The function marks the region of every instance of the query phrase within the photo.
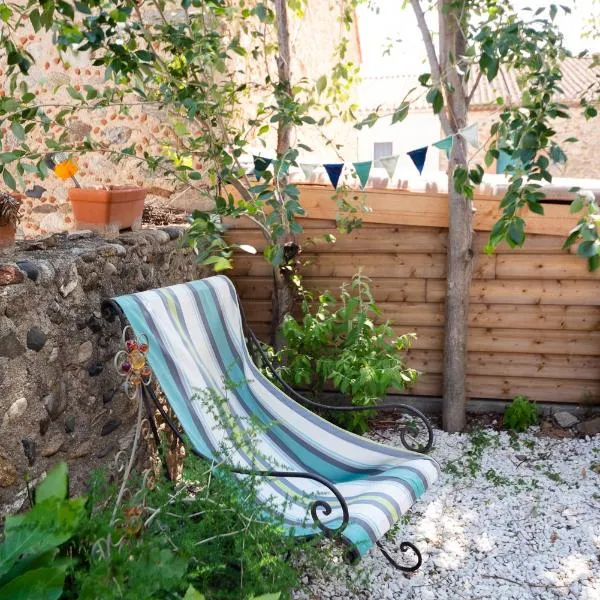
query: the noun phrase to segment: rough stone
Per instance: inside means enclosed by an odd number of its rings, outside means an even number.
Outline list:
[[[83,239],[88,239],[93,237],[97,234],[91,230],[78,230],[68,233],[67,237],[69,241],[77,241]]]
[[[13,485],[17,482],[18,474],[17,470],[13,464],[8,461],[4,456],[0,456],[0,487],[4,488],[9,487]]]
[[[14,332],[10,332],[1,338],[0,339],[0,357],[15,358],[23,354],[26,350],[22,343],[18,339]]]
[[[87,321],[86,320],[86,325],[92,332],[96,334],[102,332],[102,321],[95,315],[91,315]]]
[[[105,404],[109,403],[114,399],[115,391],[116,390],[108,390],[103,393],[103,403]]]
[[[71,433],[75,430],[76,420],[75,422],[75,417],[72,415],[68,415],[65,419],[65,429],[66,433]]]
[[[58,358],[59,354],[59,349],[58,347],[54,347],[51,351],[48,361],[49,364],[53,364]]]
[[[37,448],[35,440],[29,438],[25,438],[21,440],[23,448],[23,452],[28,461],[29,466],[33,466],[35,463],[37,455]]]
[[[47,204],[39,204],[32,208],[32,213],[39,214],[48,214],[55,213],[58,209],[57,205]]]
[[[108,444],[99,451],[97,455],[98,458],[103,458],[109,454],[114,450],[116,449],[114,442],[111,442]]]
[[[43,402],[45,408],[49,416],[52,420],[56,420],[64,411],[66,407],[66,402],[64,398],[60,393],[56,392],[52,392],[44,397]]]
[[[0,286],[4,286],[18,284],[23,282],[25,278],[25,275],[18,267],[10,265],[0,265]]]
[[[88,340],[84,342],[79,346],[77,361],[81,363],[89,361],[91,359],[93,352],[93,345],[92,341]]]
[[[145,237],[155,241],[161,244],[164,244],[169,242],[171,238],[168,232],[163,230],[157,229],[148,229],[141,232]]]
[[[110,434],[118,428],[119,428],[122,422],[119,418],[112,418],[106,421],[101,430],[101,436],[105,436]]]
[[[88,373],[90,377],[95,377],[99,375],[103,372],[104,368],[104,364],[100,362],[96,362],[91,364],[88,366]]]
[[[31,350],[38,352],[43,348],[46,342],[47,337],[40,327],[34,325],[27,333],[27,340],[26,338],[27,347]]]
[[[555,421],[557,425],[565,429],[569,429],[578,423],[579,419],[574,415],[566,411],[558,411],[553,416]]]
[[[115,243],[108,243],[98,248],[98,254],[105,257],[110,256],[115,256],[124,257],[127,253],[126,249],[123,245]]]
[[[103,269],[103,273],[104,277],[109,278],[113,275],[117,273],[118,269],[117,268],[114,264],[109,261],[107,261],[104,266]]]
[[[595,418],[579,423],[578,430],[581,435],[587,435],[591,436],[593,435],[600,434],[600,416]]]
[[[39,422],[39,431],[41,436],[44,436],[47,432],[49,428],[51,421],[50,417],[46,414]]]
[[[65,442],[64,435],[59,435],[49,441],[44,447],[40,453],[42,457],[50,457],[56,454],[61,449]]]
[[[30,261],[26,260],[24,261],[17,261],[16,265],[17,264],[20,270],[24,272],[31,281],[37,282],[39,278],[40,274],[40,270],[36,264]]]
[[[171,240],[175,240],[183,236],[183,229],[175,227],[164,227],[160,229],[169,235],[169,236]]]
[[[28,405],[27,401],[25,397],[21,397],[12,403],[10,407],[4,416],[3,421],[3,425],[13,422],[23,415],[26,410]]]
[[[85,457],[90,453],[92,449],[92,445],[93,445],[91,440],[87,440],[78,446],[69,454],[68,459],[73,460]]]
[[[110,144],[118,145],[122,145],[126,143],[130,138],[132,134],[132,128],[125,126],[116,126],[114,127],[109,127],[104,129],[102,135],[106,141]]]
[[[60,279],[59,286],[59,290],[62,296],[65,297],[69,296],[77,287],[79,283],[79,279],[75,263],[71,263],[66,271],[62,275]]]
[[[69,131],[69,141],[75,142],[83,140],[93,129],[91,125],[82,121],[78,119],[74,119],[69,122],[68,133]]]

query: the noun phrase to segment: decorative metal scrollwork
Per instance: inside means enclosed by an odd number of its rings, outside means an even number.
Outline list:
[[[148,386],[152,380],[152,372],[147,362],[146,356],[149,349],[149,345],[147,337],[144,334],[136,338],[130,326],[126,326],[123,330],[122,335],[122,344],[124,348],[115,355],[114,362],[117,372],[126,379],[124,387],[127,395],[131,400],[136,399],[141,385]]]
[[[416,564],[409,566],[399,564],[385,549],[381,541],[377,541],[377,545],[384,556],[392,566],[401,571],[411,573],[417,571],[420,567],[422,563],[422,557],[420,552],[416,546],[410,542],[402,541],[399,547],[401,553],[406,553],[409,549],[413,552],[417,560]]]

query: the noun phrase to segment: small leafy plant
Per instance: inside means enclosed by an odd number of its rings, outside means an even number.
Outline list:
[[[504,426],[508,429],[517,432],[525,432],[529,427],[538,423],[538,413],[536,405],[530,401],[526,396],[520,395],[514,398],[510,405],[506,407],[504,415]]]
[[[85,505],[86,500],[82,497],[68,499],[67,463],[62,462],[57,465],[38,486],[35,492],[35,504],[29,512],[21,515],[7,516],[5,521],[3,541],[0,547],[0,598],[19,598],[25,600],[56,600],[61,597],[67,572],[75,563],[75,559],[65,555],[60,556],[60,547],[71,539],[76,533],[86,514]]]
[[[417,371],[407,367],[401,353],[408,348],[415,334],[396,336],[389,322],[377,323],[376,319],[381,315],[370,290],[368,278],[358,274],[353,277],[351,285],[342,285],[339,298],[328,292],[319,296],[316,306],[311,305],[310,297],[305,297],[302,306],[303,315],[300,321],[289,315],[284,320],[281,330],[287,344],[282,352],[281,375],[292,385],[307,386],[317,399],[327,389],[333,389],[351,397],[353,404],[367,407],[372,405],[391,388],[402,390],[416,380]],[[368,420],[372,415],[372,410],[332,416],[338,424],[357,433],[364,433],[368,428]]]

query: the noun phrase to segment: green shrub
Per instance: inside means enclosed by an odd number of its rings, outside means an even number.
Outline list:
[[[74,536],[85,516],[85,498],[68,499],[67,463],[59,463],[38,486],[35,492],[35,504],[31,510],[24,514],[6,517],[0,551],[0,598],[27,600],[56,600],[61,597],[66,574],[75,562],[74,558],[64,555],[60,556],[60,548]]]
[[[315,307],[306,299],[302,303],[303,315],[300,322],[288,314],[285,319],[281,329],[287,345],[282,351],[281,375],[292,385],[307,386],[317,399],[328,386],[351,398],[354,405],[371,406],[392,387],[399,390],[414,382],[418,372],[406,366],[401,353],[408,348],[414,335],[395,336],[389,322],[376,324],[375,320],[382,314],[375,303],[367,279],[359,274],[354,276],[350,286],[343,285],[338,299],[328,291],[319,297]],[[354,432],[362,433],[368,429],[368,419],[373,416],[372,410],[350,413],[336,413],[331,416],[339,424]]]
[[[504,426],[508,429],[517,432],[525,432],[529,427],[538,423],[538,412],[535,403],[530,402],[526,396],[519,395],[514,398],[510,405],[507,406],[504,413]]]

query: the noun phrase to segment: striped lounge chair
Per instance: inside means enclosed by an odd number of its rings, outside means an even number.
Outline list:
[[[260,351],[255,337],[246,329],[235,289],[230,280],[222,275],[201,280],[114,298],[103,303],[104,315],[110,319],[119,316],[122,326],[130,329],[134,335],[147,337],[147,359],[153,373],[185,433],[194,453],[210,460],[216,459],[236,428],[238,436],[253,422],[262,424],[251,448],[245,443],[228,454],[229,467],[236,473],[260,473],[259,497],[278,507],[291,534],[298,536],[312,536],[323,532],[340,537],[349,545],[348,557],[357,560],[376,544],[395,567],[407,571],[416,570],[422,561],[418,549],[408,541],[399,546],[403,553],[410,549],[416,556],[416,564],[406,566],[395,561],[382,545],[381,538],[438,477],[439,469],[435,460],[414,451],[382,445],[340,429],[315,414],[299,402],[310,402],[282,383],[286,393],[264,376],[251,359],[244,336]],[[417,426],[424,430],[425,440],[420,449],[429,450],[432,442],[431,427],[422,413],[405,405],[386,405],[386,409],[398,409],[410,419],[403,427],[403,442],[410,447],[408,433]],[[227,420],[222,419],[206,403],[205,391],[226,399]],[[144,385],[143,395],[151,415],[151,400],[177,434],[178,430],[157,400],[151,385]],[[343,410],[360,410],[354,406]]]

